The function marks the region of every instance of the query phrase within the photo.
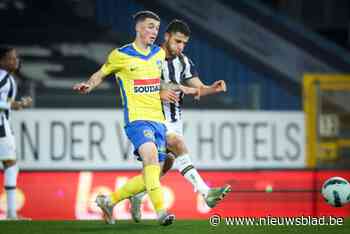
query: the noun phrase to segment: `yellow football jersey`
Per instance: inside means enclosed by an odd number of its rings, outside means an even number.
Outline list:
[[[159,122],[164,122],[164,117],[159,93],[160,91],[160,81],[162,64],[165,58],[165,53],[163,49],[155,45],[149,47],[148,51],[143,51],[137,48],[134,42],[117,49],[115,49],[110,53],[106,62],[102,67],[101,70],[105,75],[115,74],[119,84],[123,102],[125,124],[137,120],[147,120]]]

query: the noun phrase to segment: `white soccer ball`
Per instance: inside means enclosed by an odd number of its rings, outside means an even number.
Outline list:
[[[327,180],[323,184],[321,192],[326,202],[335,207],[340,207],[344,205],[349,202],[350,202],[350,184],[346,179],[339,177],[332,177]]]

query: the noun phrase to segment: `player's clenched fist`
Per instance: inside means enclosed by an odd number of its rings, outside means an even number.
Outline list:
[[[224,80],[217,80],[219,81],[215,81],[211,86],[216,92],[226,92],[226,84]]]

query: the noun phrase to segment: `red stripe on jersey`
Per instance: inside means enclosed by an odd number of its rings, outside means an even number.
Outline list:
[[[155,78],[157,79],[146,79],[138,80],[134,80],[134,85],[151,85],[160,84],[160,78]]]

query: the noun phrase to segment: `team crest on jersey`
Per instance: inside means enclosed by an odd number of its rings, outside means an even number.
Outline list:
[[[158,78],[154,79],[148,79],[134,80],[134,93],[137,94],[148,94],[155,93],[160,91],[160,79]]]
[[[144,130],[143,132],[144,136],[152,140],[153,141],[155,141],[155,137],[153,132],[150,130]]]

